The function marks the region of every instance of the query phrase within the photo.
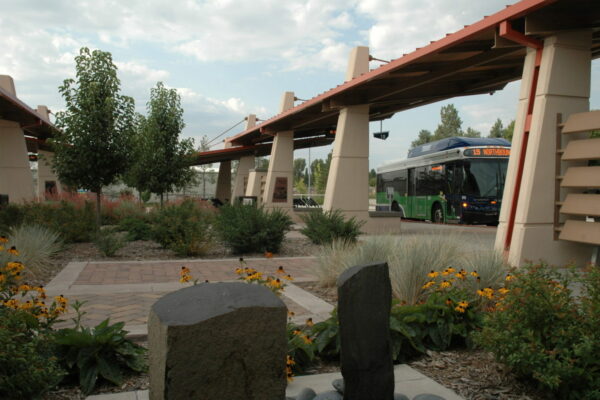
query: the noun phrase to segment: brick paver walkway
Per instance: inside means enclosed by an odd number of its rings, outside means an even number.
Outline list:
[[[109,317],[112,323],[125,322],[126,328],[141,331],[145,329],[150,308],[159,298],[172,291],[185,287],[179,281],[181,266],[189,267],[192,277],[201,282],[207,280],[211,282],[236,280],[235,270],[241,263],[236,259],[219,260],[136,261],[116,262],[88,262],[72,263],[47,286],[50,295],[62,294],[68,298],[71,304],[77,301],[86,302],[81,309],[85,314],[82,319],[82,326],[94,326]],[[310,270],[317,260],[312,257],[293,258],[249,259],[245,260],[246,266],[254,268],[266,274],[274,274],[278,267],[282,266],[294,279],[306,281],[315,279]],[[282,299],[299,320],[311,315],[311,311],[300,305],[290,298],[285,296],[285,291]],[[72,309],[56,327],[72,326],[75,314]]]
[[[226,260],[163,261],[103,262],[89,262],[75,282],[76,285],[97,285],[143,283],[157,283],[178,281],[181,267],[185,266],[189,268],[192,276],[202,282],[206,280],[213,281],[222,281],[236,279],[235,269],[240,266],[240,261],[232,259]],[[296,279],[314,278],[311,269],[317,260],[311,257],[291,258],[249,259],[245,260],[246,265],[266,274],[273,274],[279,266],[283,266],[286,272]]]

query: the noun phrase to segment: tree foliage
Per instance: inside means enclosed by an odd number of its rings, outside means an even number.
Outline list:
[[[100,223],[100,198],[103,186],[115,183],[119,176],[124,173],[127,167],[130,154],[130,140],[134,127],[134,100],[130,97],[120,95],[120,82],[117,76],[117,67],[113,64],[111,53],[98,50],[91,51],[84,47],[75,58],[76,79],[66,79],[58,89],[66,103],[66,110],[57,113],[56,124],[60,131],[56,133],[53,141],[54,157],[53,168],[62,182],[72,187],[87,189],[97,194],[97,222]]]
[[[332,158],[332,152],[330,152],[325,160],[321,159],[315,159],[311,164],[311,178],[312,190],[318,193],[324,193],[326,189],[330,166]]]
[[[145,177],[140,175],[136,187],[141,187],[160,196],[162,204],[163,194],[178,189],[184,188],[192,182],[195,176],[194,171],[190,168],[191,158],[195,152],[193,139],[186,139],[180,140],[179,137],[185,125],[183,119],[183,110],[180,103],[180,97],[175,89],[167,89],[162,82],[158,82],[155,88],[151,89],[150,100],[147,105],[147,117],[140,119],[136,143],[139,147],[136,156],[137,168],[145,172]]]
[[[441,123],[437,127],[434,133],[434,140],[457,136],[462,136],[463,132],[461,128],[462,124],[462,121],[459,116],[456,108],[453,104],[449,104],[442,107],[440,111]]]
[[[415,147],[432,141],[433,136],[431,132],[428,130],[423,129],[419,131],[418,138],[411,143],[411,147]]]
[[[303,158],[298,158],[293,160],[293,176],[294,182],[297,182],[304,179],[305,178],[304,174],[306,167],[306,160]]]
[[[489,137],[492,138],[500,138],[504,137],[504,129],[502,121],[498,118],[490,130]]]
[[[463,134],[464,137],[480,138],[481,136],[481,132],[470,127],[468,127],[466,131]]]

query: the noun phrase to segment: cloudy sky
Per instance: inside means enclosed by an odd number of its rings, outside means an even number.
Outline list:
[[[151,88],[159,81],[178,90],[182,98],[186,124],[183,136],[195,138],[196,142],[204,135],[212,138],[241,120],[250,112],[265,120],[277,113],[279,100],[283,91],[292,91],[300,98],[307,99],[343,82],[349,51],[356,45],[368,45],[373,56],[384,59],[397,58],[444,36],[497,11],[516,0],[248,0],[161,0],[77,0],[0,0],[0,42],[2,46],[0,73],[14,77],[18,96],[33,108],[43,103],[55,112],[65,107],[57,89],[64,79],[74,75],[74,57],[82,46],[111,52],[122,84],[122,93],[134,97],[139,112],[144,112]],[[371,138],[371,168],[386,161],[404,157],[411,142],[421,129],[434,130],[438,123],[440,107],[450,102],[455,104],[463,121],[463,128],[472,127],[486,134],[497,117],[506,124],[515,116],[518,81],[493,95],[459,98],[401,113],[384,123],[384,130],[391,130],[390,138],[385,142]],[[600,108],[600,62],[594,61],[592,77],[592,108]],[[312,150],[311,158],[323,157],[330,148]],[[308,157],[308,150],[297,151],[295,157]],[[379,124],[372,124],[371,131],[379,131]]]

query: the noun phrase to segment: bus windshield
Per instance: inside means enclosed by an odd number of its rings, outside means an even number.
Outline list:
[[[464,161],[464,169],[463,194],[478,197],[490,197],[501,198],[508,164],[508,159],[470,159]]]

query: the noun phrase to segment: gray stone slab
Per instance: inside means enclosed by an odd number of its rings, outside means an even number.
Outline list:
[[[286,384],[285,361],[287,350],[286,329],[287,309],[283,301],[264,286],[234,282],[230,283],[204,283],[167,294],[152,306],[148,324],[150,399],[155,400],[161,399],[210,400],[234,399],[253,400],[280,400],[284,398]]]

